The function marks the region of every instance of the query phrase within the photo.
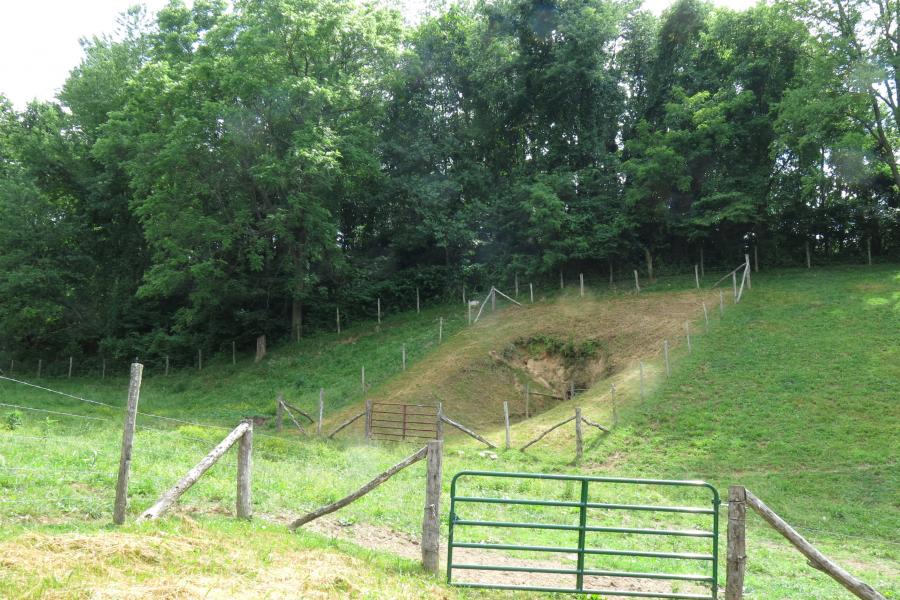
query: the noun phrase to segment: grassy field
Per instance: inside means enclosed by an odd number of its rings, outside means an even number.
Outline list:
[[[320,386],[326,388],[327,428],[362,405],[358,367],[365,365],[374,398],[442,400],[448,413],[500,443],[499,415],[503,399],[513,403],[515,447],[581,406],[592,420],[612,423],[611,384],[616,384],[618,425],[610,435],[589,432],[584,462],[573,466],[573,430],[562,427],[525,453],[513,449],[484,457],[477,442],[450,436],[445,459],[445,489],[453,473],[469,469],[706,479],[724,494],[729,484],[744,484],[829,554],[891,598],[900,597],[897,567],[900,514],[896,431],[900,416],[900,268],[883,267],[759,273],[746,300],[718,315],[718,293],[690,291],[690,280],[670,282],[638,297],[603,290],[580,299],[576,291],[545,297],[530,308],[503,308],[470,328],[460,307],[445,306],[387,318],[378,332],[371,323],[275,349],[264,363],[212,364],[199,374],[183,371],[170,377],[148,376],[141,391],[143,412],[222,427],[201,427],[148,416],[140,416],[131,489],[131,517],[148,506],[245,415],[272,415],[276,392],[305,409],[313,409]],[[335,516],[331,531],[359,543],[337,542],[311,530],[289,535],[280,522],[342,496],[415,449],[405,444],[360,445],[356,431],[341,441],[324,442],[289,432],[276,436],[270,420],[256,428],[253,523],[236,523],[227,517],[234,504],[234,455],[230,453],[184,497],[175,514],[160,524],[108,528],[121,432],[121,411],[0,381],[0,402],[81,415],[77,417],[0,407],[0,559],[0,595],[11,597],[226,597],[240,587],[259,597],[288,597],[299,588],[305,597],[503,597],[511,594],[452,589],[421,573],[411,559],[421,524],[423,465],[416,465]],[[592,389],[571,400],[535,406],[542,412],[526,421],[521,409],[523,382],[541,386],[533,374],[490,355],[510,356],[516,341],[537,336],[598,347]],[[747,588],[751,598],[842,598],[848,595],[751,516]],[[120,379],[47,379],[42,385],[121,407],[127,382]],[[572,485],[532,483],[485,483],[472,489],[489,496],[573,498]],[[470,531],[471,541],[572,545],[572,532],[517,530]],[[523,507],[504,509],[467,506],[465,518],[570,522],[573,513]],[[671,490],[596,490],[593,496],[646,503],[692,501]],[[590,544],[661,551],[698,550],[698,544],[608,536]],[[670,560],[608,559],[592,563],[606,568],[675,570]],[[707,524],[683,518],[661,521],[629,516],[628,526],[702,527]],[[662,338],[671,341],[673,370],[667,379],[660,356]],[[592,524],[615,524],[620,516],[599,510],[589,516]],[[646,394],[640,398],[637,363],[646,361]],[[693,352],[687,353],[683,325],[691,320]],[[409,369],[400,371],[400,344],[407,344]],[[707,333],[700,303],[706,301],[713,318]],[[437,318],[445,317],[443,344],[437,344]],[[549,558],[501,554],[499,561]]]

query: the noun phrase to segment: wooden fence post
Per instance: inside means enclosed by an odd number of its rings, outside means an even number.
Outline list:
[[[232,364],[236,366],[236,345],[235,341],[232,341]]]
[[[867,251],[868,265],[871,266],[872,264],[871,243],[871,238],[867,238]]]
[[[759,272],[758,253],[758,247],[755,243],[754,246],[754,272]]]
[[[669,348],[668,341],[664,339],[664,358],[665,360],[666,374],[668,378],[670,375],[669,352]]]
[[[373,426],[372,419],[372,415],[373,409],[372,400],[366,397],[365,406],[365,439],[370,440],[372,436],[372,430]]]
[[[615,384],[611,384],[610,395],[611,395],[611,399],[613,414],[613,426],[617,425],[618,418],[617,415],[616,390]]]
[[[724,291],[720,289],[720,301],[719,305],[720,311],[720,315],[724,315]]]
[[[745,541],[746,492],[743,486],[730,486],[728,493],[727,555],[725,600],[742,600],[746,558]]]
[[[420,314],[420,294],[418,286],[416,289],[416,310],[417,314]]]
[[[732,275],[733,287],[733,297],[734,303],[737,303],[738,295],[737,283],[736,278],[736,271],[733,271],[731,275]]]
[[[322,424],[324,416],[324,388],[320,388],[319,393],[319,406],[318,419],[316,427],[316,431],[317,435],[322,435]]]
[[[709,328],[709,319],[708,310],[704,300],[702,304],[704,314],[705,324],[706,331],[708,332]]]
[[[237,463],[237,480],[236,513],[238,518],[248,519],[252,518],[252,452],[253,430],[253,419],[245,419],[248,427],[239,440]]]
[[[123,430],[123,438],[120,457],[120,462],[116,490],[113,518],[115,524],[119,525],[124,524],[128,498],[128,487],[132,458],[133,440],[136,424],[137,411],[142,377],[143,365],[139,363],[132,363],[131,368],[127,404]]]
[[[745,266],[746,278],[748,290],[752,290],[751,274],[751,270],[750,259],[749,254],[745,254]]]
[[[202,349],[198,349],[198,371],[202,371]]]
[[[256,343],[256,349],[255,362],[258,363],[266,356],[267,352],[267,342],[266,335],[262,335],[258,336]]]
[[[696,289],[700,289],[699,268],[699,266],[695,264],[694,268],[695,274],[695,279]]]
[[[282,431],[283,427],[283,412],[284,414],[283,395],[279,393],[276,398],[276,431],[278,432]]]
[[[406,371],[406,349],[405,344],[402,344],[401,349],[402,370]]]
[[[642,401],[645,395],[644,374],[644,365],[643,361],[639,361],[640,385],[640,395]]]
[[[337,333],[340,334],[341,332],[341,324],[340,311],[339,307],[336,307],[336,323]]]
[[[492,287],[491,294],[490,293],[491,299],[491,310],[494,311],[496,307],[496,295],[495,288]]]
[[[518,276],[516,272],[515,276],[514,291],[514,297],[518,299],[519,293],[519,289]]]
[[[582,421],[581,408],[576,406],[575,411],[576,444],[576,462],[581,461],[583,456],[583,442]]]
[[[508,402],[504,400],[503,405],[504,416],[505,430],[505,448],[509,449],[511,445],[510,434],[510,428],[509,415]]]
[[[444,419],[442,406],[442,402],[438,402],[437,405],[436,426],[435,429],[436,439],[443,442],[444,434],[443,427],[444,423]]]
[[[169,356],[165,356],[165,376],[169,376],[169,369],[170,363]]]
[[[68,366],[68,378],[72,378],[73,364],[73,358],[70,354]]]
[[[692,353],[692,347],[690,329],[689,322],[685,321],[685,326],[687,345],[689,353]]]
[[[381,322],[381,307],[380,298],[381,297],[377,298],[377,323],[380,324]]]
[[[526,419],[530,417],[530,384],[526,382],[524,394],[525,394],[525,413]]]
[[[636,293],[640,293],[639,279],[638,272],[637,270],[634,270],[635,285]]]
[[[805,243],[805,249],[806,263],[807,269],[811,269],[811,263],[810,248],[809,243],[807,240]]]
[[[533,288],[533,284],[531,283],[529,283],[529,289],[530,299],[530,303],[533,304],[534,302]]]
[[[440,500],[442,484],[442,441],[437,440],[427,442],[426,461],[426,485],[422,540],[422,563],[425,570],[432,573],[439,573],[440,565]]]
[[[443,342],[442,341],[443,321],[443,317],[439,317],[439,343]]]
[[[365,368],[363,365],[361,368],[361,385],[362,391],[365,397],[367,394],[366,380],[365,373]]]
[[[564,284],[563,273],[561,269],[559,273],[560,279],[560,290],[563,290],[564,288]]]
[[[580,297],[584,297],[584,280],[583,273],[579,273],[580,287]]]

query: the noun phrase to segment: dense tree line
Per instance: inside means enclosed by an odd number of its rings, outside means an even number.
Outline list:
[[[637,267],[663,272],[689,268],[702,253],[707,264],[733,265],[754,245],[767,265],[801,263],[808,242],[818,259],[861,259],[868,242],[880,258],[900,253],[898,30],[900,7],[895,0],[775,0],[738,13],[696,0],[679,0],[659,17],[643,10],[638,0],[500,0],[450,5],[408,28],[396,10],[347,0],[238,0],[232,9],[222,0],[195,0],[191,9],[175,1],[151,20],[137,7],[123,16],[117,33],[84,41],[84,57],[53,102],[31,104],[19,113],[0,95],[0,346],[21,356],[50,352],[116,356],[175,354],[267,333],[276,337],[308,332],[333,321],[336,304],[351,313],[379,295],[387,306],[406,306],[418,286],[427,297],[446,295],[513,275],[552,276],[561,269],[599,274]]]

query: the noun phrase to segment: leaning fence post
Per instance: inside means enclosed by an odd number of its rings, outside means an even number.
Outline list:
[[[508,402],[504,400],[503,405],[504,414],[505,432],[505,448],[509,449],[511,445],[510,436],[510,430],[509,415]]]
[[[744,486],[730,486],[728,493],[727,557],[725,600],[742,600],[743,594],[743,586],[746,560],[745,541],[746,492]]]
[[[278,393],[276,400],[276,431],[281,433],[283,426],[283,414],[284,410],[283,399],[283,395]]]
[[[576,443],[576,462],[581,460],[583,455],[583,444],[582,421],[581,408],[576,406],[575,411]]]
[[[425,570],[434,573],[439,572],[440,536],[440,499],[442,484],[442,440],[427,441],[426,466],[426,486],[422,540],[422,563]]]
[[[238,518],[250,519],[252,515],[252,455],[253,419],[245,419],[248,427],[239,440],[237,463],[237,481],[236,514]]]
[[[120,525],[124,523],[128,497],[128,485],[132,458],[133,440],[136,423],[137,409],[142,378],[143,365],[139,363],[132,363],[131,368],[126,413],[124,422],[122,446],[121,450],[119,471],[117,480],[113,519],[115,524]]]

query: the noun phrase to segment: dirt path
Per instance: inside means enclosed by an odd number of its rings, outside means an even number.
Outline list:
[[[412,560],[418,560],[421,556],[420,544],[416,537],[384,527],[362,523],[345,523],[334,517],[323,517],[305,525],[304,529],[332,538],[350,542],[369,549],[391,553]],[[508,571],[482,571],[474,570],[454,570],[454,581],[488,583],[506,585],[524,585],[546,587],[575,587],[575,575],[545,573],[524,573]],[[558,560],[538,560],[516,557],[501,551],[459,548],[454,551],[454,564],[467,564],[560,569],[575,569],[577,557],[573,554],[557,554]],[[672,584],[662,581],[644,579],[585,576],[584,581],[585,588],[653,592],[673,592]],[[688,582],[677,583],[677,592],[704,593],[704,589]],[[273,521],[288,524],[295,516],[268,517]],[[442,546],[442,561],[446,561],[445,550]]]

